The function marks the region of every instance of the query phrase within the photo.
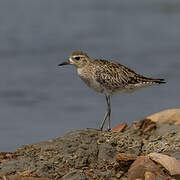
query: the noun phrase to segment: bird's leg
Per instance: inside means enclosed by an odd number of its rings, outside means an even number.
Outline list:
[[[109,96],[106,96],[107,107],[107,111],[101,124],[100,129],[101,131],[103,128],[106,120],[109,115]]]
[[[111,114],[111,107],[110,100],[110,96],[108,96],[108,129],[106,130],[110,131],[111,129],[111,122],[110,118]]]
[[[102,131],[103,128],[106,120],[108,116],[108,112],[106,112],[106,113],[103,120],[101,124],[100,130]]]

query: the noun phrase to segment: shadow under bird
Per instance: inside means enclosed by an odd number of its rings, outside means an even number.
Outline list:
[[[155,85],[165,83],[164,79],[157,79],[145,77],[122,65],[117,62],[113,61],[109,61],[101,59],[93,59],[89,58],[87,54],[81,51],[74,51],[71,56],[70,54],[69,60],[60,64],[59,65],[59,66],[68,65],[73,65],[77,68],[77,72],[81,79],[91,88],[97,92],[104,94],[106,98],[107,106],[107,111],[101,124],[100,129],[102,130],[104,126],[106,120],[108,119],[108,130],[112,129],[111,128],[110,122],[111,110],[110,97],[115,94],[118,93],[131,93],[141,88],[148,87],[152,85]]]

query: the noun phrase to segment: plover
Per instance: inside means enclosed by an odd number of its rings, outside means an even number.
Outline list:
[[[68,65],[73,65],[77,68],[77,72],[80,78],[91,88],[97,92],[104,94],[106,98],[107,106],[107,111],[101,124],[100,129],[102,130],[104,126],[106,120],[108,119],[108,130],[112,129],[111,128],[111,120],[110,122],[111,110],[110,97],[115,94],[118,93],[131,93],[139,89],[153,85],[161,84],[165,83],[164,79],[157,79],[145,77],[122,65],[115,61],[109,61],[101,59],[93,59],[89,58],[87,54],[81,51],[75,51],[70,55],[69,60],[60,64],[59,65],[59,66]]]

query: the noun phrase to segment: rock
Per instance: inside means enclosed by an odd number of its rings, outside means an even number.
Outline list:
[[[9,160],[15,160],[15,155],[14,157],[13,153],[7,152],[0,152],[0,163],[4,163]]]
[[[176,154],[177,156],[179,151],[180,153],[180,131],[178,132],[177,133],[177,128],[169,130],[167,128],[167,133],[165,133],[162,135],[161,136],[158,132],[159,128],[157,128],[157,136],[153,137],[152,135],[148,140],[144,140],[143,142],[142,153],[144,154],[148,154],[152,152],[154,152],[161,153],[161,152],[165,153],[169,155],[172,154]],[[165,126],[167,125],[163,125],[161,126]],[[165,132],[165,128],[163,128],[164,130]],[[180,125],[175,125],[178,126]]]
[[[145,119],[141,120],[133,125],[136,125],[136,128],[140,130],[138,131],[140,131],[142,135],[148,133],[146,132],[150,132],[155,129],[156,129],[156,123],[149,119]]]
[[[133,180],[137,178],[144,179],[145,177],[145,173],[148,172],[152,173],[156,175],[158,175],[162,174],[162,172],[160,168],[152,161],[146,156],[139,156],[130,167],[130,169],[128,171],[128,180]]]
[[[134,129],[129,129],[122,133],[108,132],[102,133],[98,141],[98,142],[102,143],[106,142],[111,144],[114,148],[115,146],[116,151],[120,153],[134,154],[139,155],[141,151],[142,143],[142,138],[138,135]]]
[[[180,132],[180,125],[168,124],[161,124],[156,127],[158,127],[157,130],[157,134],[161,136],[163,136],[167,134],[173,133],[177,133]]]
[[[121,161],[132,161],[136,160],[137,156],[137,155],[132,154],[120,153],[116,155],[116,159],[118,162]]]
[[[129,180],[125,177],[123,177],[119,180]]]
[[[180,160],[180,151],[176,151],[178,152],[169,152],[171,157],[173,157],[177,159],[178,160]]]
[[[115,160],[115,155],[116,151],[115,148],[114,148],[108,143],[102,143],[104,144],[100,144],[99,147],[98,159],[99,161],[110,162],[114,162]]]
[[[145,155],[154,152],[162,152],[175,157],[180,157],[180,132],[178,129],[179,125],[162,124],[158,125],[150,120],[145,119],[135,123],[131,126],[125,128],[123,132],[103,131],[88,129],[72,131],[68,132],[64,137],[57,138],[47,141],[21,147],[12,153],[0,153],[0,177],[3,175],[7,175],[12,178],[30,178],[45,177],[51,179],[74,179],[99,179],[97,180],[105,179],[112,180],[123,179],[127,180],[127,176],[132,179],[133,175],[135,175],[135,179],[143,179],[150,177],[157,176],[157,180],[162,180],[166,177],[162,169],[166,170],[158,165]],[[178,179],[178,175],[172,177]],[[162,134],[159,131],[163,128]],[[136,157],[143,154],[144,156]],[[142,177],[138,175],[142,173]]]
[[[116,175],[117,178],[123,177],[122,176],[124,173],[124,171],[119,171]]]
[[[105,179],[109,179],[111,176],[112,172],[109,170],[107,170],[99,173],[100,177],[104,178]]]
[[[154,114],[147,117],[146,119],[150,119],[154,122],[158,123],[159,124],[164,124],[168,123],[175,124],[180,124],[180,109],[167,109],[169,110],[165,110]]]
[[[118,162],[119,166],[117,168],[121,169],[119,170],[127,171],[131,164],[136,160],[137,156],[132,154],[120,153],[116,155],[116,161]]]
[[[124,130],[127,126],[127,124],[125,123],[123,123],[111,129],[112,132],[123,132]]]
[[[71,171],[64,176],[63,176],[62,180],[87,180],[87,179],[84,173],[83,173],[79,170],[75,170]]]
[[[144,119],[137,122],[134,122],[132,123],[132,127],[140,137],[144,139],[148,139],[149,137],[153,135],[154,136],[156,136],[156,123],[152,121],[149,119]]]
[[[47,178],[43,178],[29,177],[24,177],[17,175],[13,175],[15,176],[5,176],[1,177],[4,179],[2,180],[54,180],[52,179]]]
[[[69,172],[72,167],[81,168],[85,167],[90,164],[96,164],[98,157],[98,148],[97,141],[100,131],[94,130],[80,130],[78,131],[72,131],[68,133],[62,138],[56,138],[52,140],[31,145],[23,146],[15,151],[14,153],[18,158],[15,160],[9,160],[4,163],[0,163],[0,171],[3,173],[12,175],[14,174],[18,174],[18,172],[22,172],[27,170],[27,169],[35,173],[40,177],[45,177],[54,179],[55,178],[61,178]]]
[[[154,173],[150,172],[145,172],[145,176],[144,174],[145,178],[145,180],[156,180],[156,175],[155,177]]]
[[[180,160],[178,160],[174,158],[163,154],[157,153],[150,153],[148,156],[154,161],[162,165],[170,174],[171,175],[180,175]]]

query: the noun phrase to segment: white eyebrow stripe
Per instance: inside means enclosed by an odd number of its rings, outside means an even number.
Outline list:
[[[78,57],[83,57],[85,56],[79,55],[74,55],[73,58]]]

